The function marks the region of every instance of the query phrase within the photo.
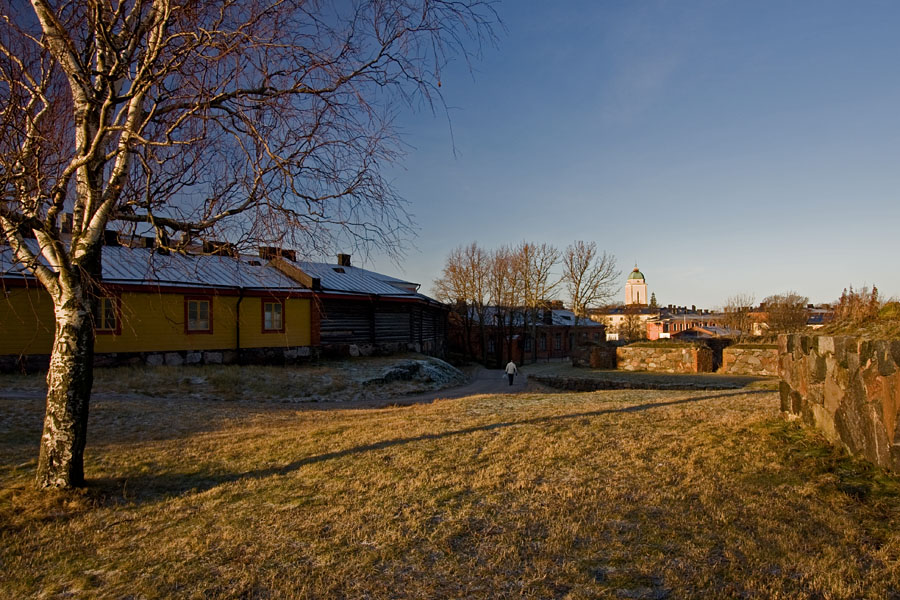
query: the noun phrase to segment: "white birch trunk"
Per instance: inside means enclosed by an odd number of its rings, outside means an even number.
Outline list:
[[[56,331],[47,378],[46,410],[37,471],[37,483],[39,487],[76,487],[84,484],[83,454],[85,448],[89,406],[93,377],[94,331],[91,310],[93,305],[90,278],[79,277],[81,283],[63,289],[55,300]]]

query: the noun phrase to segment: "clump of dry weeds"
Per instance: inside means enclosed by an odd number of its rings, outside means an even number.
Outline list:
[[[4,573],[0,586],[4,596],[135,597],[602,598],[816,597],[831,598],[885,598],[900,585],[900,538],[892,524],[900,511],[897,479],[847,458],[817,437],[777,418],[777,395],[769,392],[653,392],[629,390],[580,394],[533,394],[471,397],[400,408],[324,411],[308,406],[187,401],[154,414],[152,424],[161,434],[130,440],[152,398],[121,407],[111,400],[94,410],[87,464],[91,488],[70,508],[62,501],[40,501],[27,486],[30,469],[14,467],[31,449],[4,448],[1,503]]]

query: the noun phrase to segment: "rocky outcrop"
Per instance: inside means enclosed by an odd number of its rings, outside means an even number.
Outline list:
[[[781,410],[787,418],[798,419],[821,430],[831,441],[842,445],[853,453],[894,471],[900,472],[900,378],[900,340],[870,340],[845,336],[812,336],[794,334],[779,336],[779,363]]]
[[[712,372],[712,352],[709,348],[702,346],[678,345],[648,345],[634,344],[617,348],[616,353],[617,369],[631,371],[649,371],[673,373],[689,373]]]
[[[747,346],[739,345],[727,347],[723,351],[722,366],[719,372],[724,374],[739,375],[778,376],[778,359],[779,353],[777,344],[763,346],[759,345]]]

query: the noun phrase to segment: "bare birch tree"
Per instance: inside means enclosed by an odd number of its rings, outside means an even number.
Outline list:
[[[77,0],[66,2],[0,0],[0,231],[17,258],[47,289],[55,307],[56,331],[48,377],[47,407],[37,475],[40,487],[65,487],[83,484],[83,459],[92,375],[94,334],[91,319],[101,269],[103,232],[110,220],[156,230],[159,245],[179,251],[204,234],[238,243],[281,240],[301,248],[324,248],[335,240],[394,248],[409,232],[404,204],[380,170],[401,152],[392,123],[398,101],[411,103],[439,101],[440,72],[450,54],[468,58],[490,33],[496,18],[490,0],[362,0],[340,4],[313,0]],[[71,210],[71,234],[62,235],[62,216]]]
[[[617,291],[616,281],[621,273],[616,270],[616,258],[606,252],[598,253],[597,246],[593,241],[588,243],[579,240],[568,246],[562,256],[563,273],[562,280],[565,284],[569,293],[572,309],[575,314],[575,325],[577,326],[580,318],[587,317],[588,309],[612,298]]]

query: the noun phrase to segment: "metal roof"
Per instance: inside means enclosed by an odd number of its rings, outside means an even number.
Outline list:
[[[194,287],[302,290],[303,286],[274,269],[261,265],[257,266],[226,256],[163,254],[144,248],[104,246],[102,257],[102,278],[105,283],[172,285]],[[0,275],[7,277],[32,278],[25,269],[14,261],[11,248],[7,246],[0,246]],[[29,242],[33,250],[37,252],[37,243]]]
[[[167,285],[210,288],[270,289],[291,291],[308,290],[301,283],[267,264],[266,259],[245,255],[239,257],[202,255],[162,254],[151,249],[120,246],[103,246],[103,279],[105,283]],[[301,261],[289,261],[308,275],[319,279],[324,292],[352,295],[360,294],[413,299],[435,302],[430,298],[415,291],[417,284],[357,267]],[[14,258],[10,246],[0,246],[0,277],[13,278],[34,278]],[[28,241],[33,250],[37,251],[36,241]]]
[[[311,277],[319,278],[323,290],[332,292],[363,293],[371,295],[394,297],[408,297],[429,300],[431,299],[408,288],[417,288],[418,284],[406,281],[357,267],[334,264],[309,262],[305,261],[289,261]]]

